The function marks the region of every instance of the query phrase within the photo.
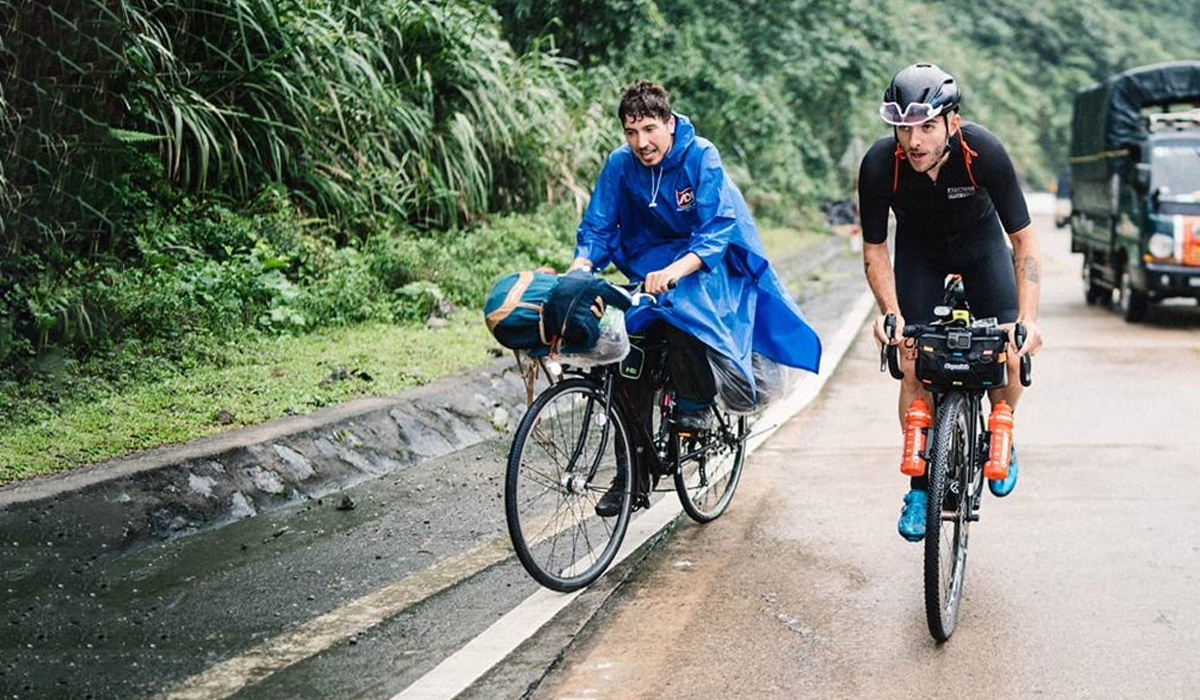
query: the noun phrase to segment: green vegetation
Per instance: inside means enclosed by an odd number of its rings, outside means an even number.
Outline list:
[[[223,347],[209,349],[209,360],[191,368],[168,362],[122,366],[120,383],[100,382],[94,374],[74,372],[37,385],[47,394],[10,405],[10,414],[21,417],[0,430],[0,484],[117,457],[134,451],[189,440],[286,415],[301,413],[355,398],[386,395],[491,361],[496,346],[479,320],[478,309],[464,307],[431,327],[375,321],[300,335],[258,335],[251,339],[227,341]],[[775,260],[798,254],[821,239],[818,234],[774,226],[763,230],[764,245]],[[527,217],[510,217],[499,226],[483,230],[470,239],[475,245],[510,245],[520,237],[503,227],[529,223]],[[483,279],[489,280],[507,269],[496,256],[486,258]],[[552,252],[542,252],[539,259],[554,260],[568,249],[565,240]],[[120,358],[111,358],[102,364],[111,369]]]
[[[643,75],[665,83],[701,133],[718,145],[732,174],[763,223],[812,228],[821,199],[847,197],[857,164],[843,155],[887,132],[875,117],[875,103],[891,73],[914,60],[934,60],[958,75],[965,89],[965,115],[1002,135],[1024,180],[1036,188],[1062,165],[1073,90],[1122,68],[1181,56],[1200,39],[1200,6],[1180,0],[971,4],[952,0],[757,0],[278,0],[0,0],[0,319],[0,418],[10,430],[53,434],[55,457],[35,470],[60,467],[213,430],[211,406],[233,402],[205,383],[183,390],[180,381],[237,372],[252,396],[305,391],[276,386],[272,372],[246,368],[256,355],[324,347],[330,335],[356,336],[363,357],[386,353],[390,335],[425,333],[425,322],[458,306],[468,318],[494,277],[535,264],[566,265],[579,211],[606,152],[621,142],[613,109],[621,86]],[[112,399],[140,409],[108,412],[140,438],[109,444],[87,436],[82,408]],[[157,433],[137,426],[137,414],[162,420],[184,402],[196,405],[187,431]],[[240,423],[318,404],[281,398],[278,402],[232,409]],[[402,386],[378,379],[353,391],[386,392]],[[0,470],[31,463],[13,453],[0,453]],[[329,356],[330,365],[356,365],[348,355]],[[195,391],[198,398],[168,400],[170,392]],[[36,445],[31,433],[1,443]],[[99,432],[121,433],[111,417]]]
[[[120,392],[92,391],[85,401],[75,387],[63,387],[65,395],[58,410],[34,421],[0,431],[0,483],[103,460],[142,449],[184,441],[286,415],[308,412],[320,407],[363,396],[388,394],[489,361],[487,334],[476,313],[464,311],[453,314],[444,328],[428,329],[375,323],[296,337],[261,338],[239,344],[226,364],[183,371],[163,371],[151,381],[139,382]]]

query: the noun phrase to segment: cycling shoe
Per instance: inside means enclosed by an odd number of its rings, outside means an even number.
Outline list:
[[[904,504],[898,523],[898,531],[903,538],[911,542],[920,542],[925,537],[926,521],[927,495],[925,490],[913,489],[904,496]]]
[[[994,496],[999,497],[1004,497],[1010,494],[1014,488],[1017,481],[1019,464],[1014,445],[1011,450],[1007,477],[1002,480],[988,480],[989,489]]]

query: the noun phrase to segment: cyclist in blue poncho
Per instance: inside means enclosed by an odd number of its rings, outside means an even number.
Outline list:
[[[780,363],[816,373],[821,351],[819,340],[769,264],[751,214],[739,190],[726,173],[715,146],[697,135],[688,117],[672,112],[666,90],[642,79],[623,91],[618,110],[627,143],[613,151],[606,161],[580,225],[572,269],[603,269],[611,262],[632,281],[643,281],[645,291],[659,296],[659,304],[630,308],[625,320],[631,333],[666,334],[668,365],[676,390],[677,417],[681,430],[706,429],[717,390],[708,360],[709,347],[730,359],[754,388],[750,353],[755,352]],[[615,514],[621,491],[614,490],[596,506],[601,515]]]

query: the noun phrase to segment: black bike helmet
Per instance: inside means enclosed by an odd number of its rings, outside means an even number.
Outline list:
[[[911,126],[919,124],[940,115],[948,115],[958,108],[960,100],[959,88],[953,76],[933,64],[917,63],[903,69],[897,73],[886,90],[880,108],[880,115],[887,122],[895,126]]]

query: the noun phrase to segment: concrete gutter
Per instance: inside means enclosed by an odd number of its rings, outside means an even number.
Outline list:
[[[510,357],[479,371],[439,380],[392,397],[355,400],[306,415],[272,420],[259,425],[179,445],[160,448],[54,476],[0,487],[0,530],[13,519],[53,521],[70,530],[70,537],[106,547],[123,547],[147,538],[169,539],[225,524],[300,500],[317,499],[427,459],[440,457],[511,432],[525,409],[525,387]]]

